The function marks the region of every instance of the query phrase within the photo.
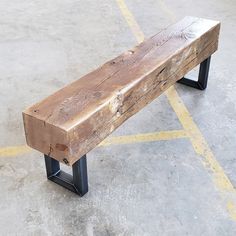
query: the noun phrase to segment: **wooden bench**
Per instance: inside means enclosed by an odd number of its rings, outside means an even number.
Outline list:
[[[23,116],[27,145],[45,154],[47,178],[82,196],[88,191],[86,154],[95,147],[126,120],[139,111],[171,86],[178,81],[184,84],[200,89],[206,88],[211,55],[217,50],[220,26],[220,22],[192,17],[186,17],[179,22],[170,26],[137,46],[103,65],[94,71],[86,75],[24,111]],[[200,64],[200,69],[198,81],[194,81],[184,78],[185,74]],[[73,167],[73,176],[60,170],[59,161]]]

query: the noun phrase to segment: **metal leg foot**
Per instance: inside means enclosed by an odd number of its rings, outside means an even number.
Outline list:
[[[87,170],[86,155],[85,155],[76,162],[73,164],[72,168],[73,172],[73,176],[61,170],[60,169],[60,163],[56,160],[47,155],[44,155],[45,159],[46,168],[47,176],[48,179],[60,185],[77,194],[81,196],[82,196],[88,192],[88,185]]]
[[[206,89],[207,85],[209,71],[210,65],[211,56],[210,56],[200,64],[199,74],[198,77],[198,81],[194,81],[184,77],[178,81],[180,83],[197,89],[202,90]]]

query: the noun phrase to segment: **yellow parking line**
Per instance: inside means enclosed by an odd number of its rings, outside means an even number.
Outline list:
[[[133,33],[136,38],[138,42],[142,42],[144,39],[144,35],[138,24],[134,19],[133,15],[132,14],[129,10],[126,4],[123,0],[117,0],[118,5],[125,18],[125,19]]]
[[[236,220],[236,206],[233,199],[230,196],[231,193],[236,193],[234,188],[232,184],[222,168],[215,158],[205,139],[201,133],[181,99],[175,89],[173,85],[169,90],[165,93],[168,99],[170,104],[177,115],[182,125],[186,131],[189,137],[193,147],[196,153],[201,156],[202,162],[206,168],[211,170],[213,179],[215,185],[222,195],[223,199],[227,199],[226,207],[232,219]],[[117,0],[117,2],[123,15],[139,43],[144,40],[144,36],[137,22],[132,14],[129,10],[124,0]],[[166,6],[163,1],[160,0],[162,9],[173,19],[174,15]]]
[[[211,171],[214,183],[217,188],[223,196],[224,199],[227,199],[227,209],[232,219],[236,220],[236,205],[230,197],[230,193],[236,193],[234,187],[225,173],[222,167],[217,161],[214,156],[205,139],[201,133],[181,99],[177,93],[177,92],[173,87],[168,90],[166,94],[169,101],[171,105],[178,117],[182,125],[186,131],[189,136],[190,140],[195,151],[198,155],[202,157],[201,160],[205,167]]]
[[[23,146],[16,146],[8,147],[4,147],[0,148],[0,157],[7,157],[19,155],[24,154],[30,151],[31,149],[25,145],[21,145]]]
[[[119,144],[124,144],[140,142],[151,142],[163,140],[169,140],[183,138],[187,138],[187,135],[185,130],[174,130],[170,131],[163,131],[151,133],[140,134],[124,136],[115,136],[109,137],[102,142],[99,146],[105,146]],[[4,147],[0,148],[0,157],[9,157],[24,154],[32,150],[32,149],[26,146],[27,145],[21,145],[23,146],[18,146]]]
[[[206,141],[197,126],[194,122],[190,114],[187,109],[184,105],[182,100],[181,99],[178,95],[175,89],[173,87],[168,90],[166,94],[169,101],[169,102],[173,108],[179,119],[182,125],[188,134],[194,149],[197,154],[203,157],[204,157],[203,162],[206,167],[211,169],[213,173],[214,177],[214,181],[218,188],[224,190],[234,190],[234,188],[231,183],[229,179],[228,179],[219,163],[216,160]]]
[[[126,144],[130,143],[147,142],[151,142],[163,140],[169,140],[181,138],[186,138],[188,137],[185,131],[183,130],[174,130],[172,131],[164,131],[152,133],[139,134],[135,135],[121,136],[109,137],[109,138],[104,140],[99,146],[105,146],[117,144]]]

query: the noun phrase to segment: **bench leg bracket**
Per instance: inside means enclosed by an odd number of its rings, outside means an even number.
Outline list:
[[[201,63],[200,66],[199,70],[198,81],[195,81],[184,77],[177,82],[197,89],[202,90],[206,89],[208,80],[208,77],[210,65],[211,56],[210,56]]]
[[[60,169],[60,163],[56,160],[47,155],[44,155],[45,159],[46,170],[48,179],[58,184],[75,193],[81,196],[82,196],[88,192],[88,185],[87,170],[86,155],[85,155],[76,162],[73,164],[72,169],[73,175],[71,175],[65,172]]]

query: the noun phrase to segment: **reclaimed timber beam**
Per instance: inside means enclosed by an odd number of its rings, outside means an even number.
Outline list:
[[[172,25],[128,51],[122,54],[116,58],[106,63],[94,71],[86,75],[24,111],[23,116],[27,144],[31,147],[61,162],[72,165],[84,155],[94,148],[126,120],[136,113],[180,79],[188,72],[214,53],[217,49],[220,26],[220,22],[192,17],[186,17],[177,23]]]

